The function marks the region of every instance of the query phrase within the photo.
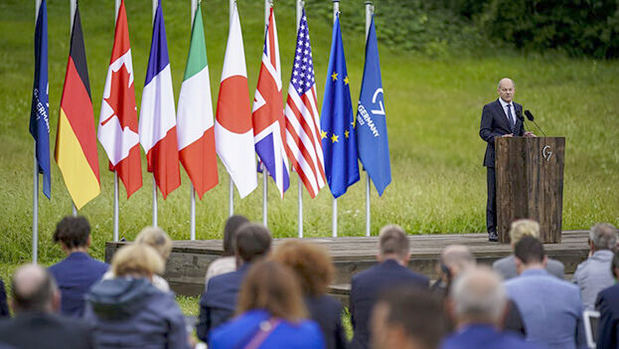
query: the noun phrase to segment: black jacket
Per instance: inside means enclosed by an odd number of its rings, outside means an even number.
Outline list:
[[[486,104],[483,108],[479,134],[482,139],[487,142],[487,146],[484,158],[483,165],[486,167],[495,167],[495,156],[494,137],[501,136],[512,133],[510,120],[508,120],[505,112],[498,99],[493,102]],[[515,109],[516,119],[516,123],[515,127],[517,132],[514,133],[514,136],[524,136],[524,127],[522,115],[522,105],[512,102]]]

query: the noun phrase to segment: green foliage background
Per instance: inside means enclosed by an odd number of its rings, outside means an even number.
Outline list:
[[[393,177],[393,182],[380,199],[372,190],[372,234],[387,223],[399,223],[410,233],[468,233],[485,231],[485,169],[481,166],[485,144],[477,135],[482,105],[496,98],[496,82],[503,76],[511,76],[517,83],[516,100],[532,110],[548,135],[567,137],[563,222],[563,229],[584,229],[599,221],[619,222],[618,174],[619,170],[619,96],[618,89],[619,65],[618,61],[571,58],[557,51],[524,54],[511,48],[511,44],[488,38],[487,33],[467,17],[438,5],[431,6],[419,1],[376,0],[376,8]],[[28,128],[33,72],[34,3],[29,1],[5,0],[0,3],[0,201],[3,212],[0,219],[0,274],[6,277],[15,264],[27,262],[31,257],[32,188],[32,141]],[[95,115],[97,120],[113,38],[114,1],[81,0],[80,4]],[[50,143],[54,144],[61,92],[69,47],[69,3],[65,0],[49,0]],[[46,265],[61,259],[62,251],[50,241],[56,221],[71,212],[71,203],[55,162],[52,166],[52,201],[40,194],[39,260]],[[228,0],[210,0],[202,3],[213,100],[217,98],[228,27]],[[189,1],[163,0],[164,12],[176,98],[180,88],[190,38]],[[364,60],[363,0],[345,0],[341,2],[343,33],[353,100],[358,96]],[[137,103],[139,108],[151,38],[151,0],[126,0],[132,49]],[[93,231],[92,255],[103,259],[104,242],[112,239],[113,175],[106,170],[107,158],[99,146],[102,193],[80,212],[90,220]],[[320,105],[331,40],[331,0],[307,0],[307,6]],[[251,97],[255,89],[262,50],[264,13],[262,1],[239,0]],[[197,233],[199,239],[219,238],[227,213],[228,180],[223,167],[219,166],[220,184],[197,203]],[[182,169],[182,186],[159,204],[159,223],[176,239],[189,239],[189,180]],[[121,188],[120,233],[131,240],[151,219],[151,176],[144,171],[144,187],[127,201]],[[276,237],[297,236],[297,183],[294,174],[289,192],[280,200],[272,183],[269,188],[269,226]],[[364,178],[338,201],[340,236],[362,235],[365,229]],[[276,7],[285,94],[296,35],[294,0],[277,0]],[[306,237],[331,236],[331,195],[326,187],[315,200],[304,197],[304,222]],[[257,221],[261,221],[262,191],[260,187],[244,200],[235,199],[235,211]]]

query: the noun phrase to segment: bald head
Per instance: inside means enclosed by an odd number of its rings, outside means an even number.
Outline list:
[[[476,261],[470,250],[467,246],[461,245],[450,245],[443,249],[440,257],[440,261],[445,267],[449,268],[450,272],[454,277],[462,272],[467,269],[476,265]]]
[[[58,297],[58,290],[54,280],[46,269],[34,264],[28,264],[17,269],[12,278],[12,295],[14,310],[16,312],[34,311],[49,312],[54,311],[57,305],[54,299]]]
[[[512,103],[513,97],[515,93],[515,85],[513,81],[509,78],[505,77],[500,80],[498,84],[497,91],[498,93],[500,98],[504,101],[508,103]]]

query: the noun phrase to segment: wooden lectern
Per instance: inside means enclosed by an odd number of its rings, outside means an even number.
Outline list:
[[[496,137],[495,142],[496,156],[495,161],[496,181],[497,231],[500,243],[510,243],[509,232],[511,222],[517,219],[524,218],[534,219],[540,223],[540,240],[545,243],[559,243],[561,239],[562,208],[565,137]]]

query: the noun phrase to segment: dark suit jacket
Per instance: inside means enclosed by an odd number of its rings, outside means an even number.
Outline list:
[[[210,279],[207,287],[207,291],[202,294],[200,301],[200,312],[197,327],[197,337],[207,343],[209,331],[228,321],[234,314],[237,303],[237,298],[242,282],[250,267],[250,263],[245,263],[236,271],[216,276]]]
[[[322,295],[317,297],[305,297],[305,303],[311,316],[311,319],[320,325],[327,349],[342,349],[346,348],[346,342],[347,342],[341,320],[342,312],[343,308],[340,302],[331,296],[327,295]]]
[[[600,313],[600,318],[598,328],[598,339],[596,344],[598,348],[619,348],[619,284],[614,285],[601,291],[598,295],[596,303],[596,308]]]
[[[1,278],[0,280],[0,318],[7,317],[11,316],[10,315],[7,302],[7,297],[4,283],[3,282]]]
[[[94,348],[94,344],[91,329],[84,322],[54,314],[42,313],[22,313],[13,318],[0,321],[0,343],[7,344],[16,348],[36,348],[57,349],[72,348],[70,349]]]
[[[487,167],[495,167],[495,156],[494,137],[501,136],[512,133],[510,120],[508,120],[505,112],[498,99],[493,102],[486,104],[483,108],[479,134],[482,139],[487,142],[487,146],[484,159],[483,165]],[[517,132],[513,136],[524,136],[524,129],[523,120],[519,117],[516,117],[516,128]],[[516,115],[521,117],[522,113],[522,105],[512,102],[514,106]]]
[[[425,276],[414,272],[402,266],[392,259],[387,260],[353,276],[351,285],[350,302],[350,306],[351,320],[354,331],[354,335],[351,344],[351,348],[367,348],[370,340],[369,321],[372,309],[381,292],[387,289],[399,286],[409,285],[415,287],[427,288],[430,280]]]
[[[90,289],[95,282],[99,281],[108,269],[108,265],[92,258],[88,254],[81,252],[74,252],[58,263],[49,267],[48,269],[55,279],[61,292],[61,314],[74,317],[82,317],[85,306],[85,295]]]
[[[442,343],[441,349],[476,349],[480,348],[489,349],[539,349],[544,348],[535,344],[527,342],[522,338],[508,332],[500,332],[490,325],[480,324],[466,326],[448,337]]]

